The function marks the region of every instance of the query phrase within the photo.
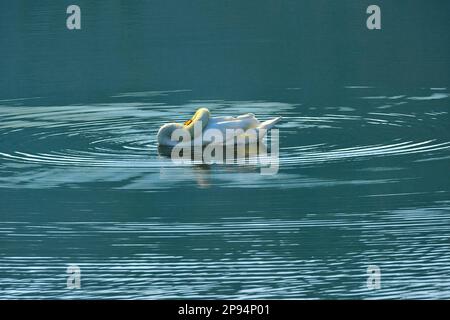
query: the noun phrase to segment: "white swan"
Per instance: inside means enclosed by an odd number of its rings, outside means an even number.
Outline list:
[[[179,123],[169,123],[162,126],[157,133],[157,138],[159,145],[172,147],[180,144],[180,142],[172,140],[172,134],[176,129],[180,129],[184,130],[190,134],[191,140],[188,142],[185,141],[181,144],[198,145],[205,145],[213,142],[210,136],[211,130],[209,129],[216,129],[215,132],[220,131],[224,138],[222,143],[226,143],[226,130],[235,129],[241,129],[246,132],[249,129],[254,129],[253,132],[257,135],[245,135],[249,138],[245,142],[250,143],[256,142],[264,137],[268,130],[272,128],[283,117],[278,117],[262,122],[255,118],[254,114],[250,113],[235,117],[228,116],[220,117],[211,117],[210,111],[206,108],[199,108],[192,118],[183,124]],[[196,135],[200,126],[201,126],[201,135]]]

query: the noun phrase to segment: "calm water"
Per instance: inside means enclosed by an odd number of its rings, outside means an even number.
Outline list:
[[[304,298],[361,299],[384,298],[450,298],[450,113],[449,2],[439,1],[396,4],[381,2],[383,30],[377,32],[365,29],[365,1],[344,1],[338,5],[320,1],[258,1],[217,3],[206,1],[125,3],[117,0],[102,4],[81,0],[82,31],[65,30],[65,9],[71,2],[28,2],[0,6],[0,214],[0,298],[154,299],[167,298],[272,298],[289,299]],[[163,123],[187,120],[199,106],[208,107],[214,115],[236,115],[251,112],[263,120],[280,115],[280,171],[274,176],[260,175],[260,164],[239,165],[175,164],[157,149],[155,134]],[[81,290],[66,289],[66,269],[71,263],[81,267]],[[381,290],[368,290],[366,269],[370,264],[381,267]]]

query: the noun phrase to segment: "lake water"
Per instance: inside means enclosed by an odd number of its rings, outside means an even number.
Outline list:
[[[65,25],[67,1],[0,5],[0,217],[0,298],[115,299],[217,298],[230,299],[305,299],[450,298],[450,113],[449,1],[396,3],[381,1],[382,29],[370,31],[365,26],[367,2],[354,0],[335,3],[320,1],[237,1],[222,3],[207,1],[125,3],[117,0],[102,4],[78,0],[82,15],[82,29],[69,31]],[[280,136],[279,173],[261,176],[261,164],[175,164],[158,149],[155,135],[161,124],[189,119],[198,107],[208,107],[214,115],[238,115],[252,111],[260,120],[284,116],[278,127]],[[76,264],[81,270],[81,289],[67,289],[67,266]],[[381,269],[381,289],[367,288],[367,267],[375,265]]]

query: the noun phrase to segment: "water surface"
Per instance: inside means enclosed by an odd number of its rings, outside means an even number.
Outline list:
[[[143,2],[130,5],[115,0],[109,6],[81,1],[83,30],[70,32],[65,29],[65,7],[55,3],[31,4],[26,11],[18,5],[2,10],[0,112],[0,298],[155,299],[177,298],[294,299],[450,298],[450,141],[449,114],[450,92],[447,2],[406,6],[382,2],[383,28],[378,34],[365,30],[365,3],[345,0],[341,5],[316,1],[213,4],[207,1],[191,1],[187,4]],[[163,123],[188,120],[198,107],[208,107],[214,115],[238,115],[252,111],[261,121],[280,115],[280,167],[277,175],[261,175],[261,164],[176,164],[158,151],[155,134]],[[81,290],[66,289],[66,269],[71,263],[81,267]],[[366,269],[372,264],[381,267],[381,290],[368,290]]]

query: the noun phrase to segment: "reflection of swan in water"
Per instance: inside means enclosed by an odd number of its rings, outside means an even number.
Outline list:
[[[225,145],[221,146],[223,158],[214,158],[214,162],[222,164],[228,163],[247,164],[255,164],[262,157],[267,157],[270,151],[262,140],[261,140],[256,143],[248,144],[246,146],[238,147],[234,145]],[[188,158],[190,158],[192,164],[196,164],[199,160],[202,164],[206,164],[203,157],[206,146],[203,146],[198,148],[190,148],[180,149],[181,154],[185,150],[189,152]],[[174,147],[159,145],[158,148],[158,154],[163,157],[172,158],[173,156]]]
[[[179,140],[175,141],[170,138],[176,129],[181,129],[181,132],[189,133],[191,140],[182,142],[194,145],[202,145],[209,144],[212,140],[209,133],[213,131],[220,132],[224,138],[223,143],[227,140],[226,130],[236,130],[240,129],[244,131],[254,128],[255,135],[246,135],[247,139],[247,143],[254,143],[263,138],[268,130],[272,128],[282,117],[278,117],[262,122],[255,118],[254,114],[250,113],[239,116],[235,118],[230,116],[220,117],[211,117],[209,109],[204,108],[199,108],[192,118],[183,124],[179,123],[171,123],[163,125],[159,130],[157,134],[158,145],[171,146],[180,145]]]
[[[258,173],[260,166],[259,157],[264,157],[270,152],[265,144],[261,141],[257,144],[246,145],[245,152],[239,153],[234,146],[223,146],[223,160],[213,165],[203,161],[202,154],[205,147],[200,148],[198,151],[199,159],[194,152],[195,148],[191,148],[191,161],[188,166],[160,168],[160,178],[171,181],[184,180],[192,180],[196,181],[198,187],[203,188],[207,188],[211,186],[211,181],[218,173],[223,179],[227,174],[227,178],[233,180],[239,180],[244,179],[249,177],[241,174],[253,174],[261,175]],[[160,157],[171,158],[173,147],[160,146],[158,148],[158,153]],[[201,158],[200,162],[196,161]]]
[[[196,165],[180,167],[176,166],[172,166],[160,167],[159,176],[159,182],[163,188],[170,189],[179,186],[181,187],[187,184],[191,185],[193,184],[200,188],[208,188],[217,185],[226,185],[230,186],[234,185],[238,186],[242,184],[251,183],[255,181],[262,181],[267,178],[259,173],[258,167],[249,165],[247,166],[239,165],[230,166],[222,165],[196,164]]]

